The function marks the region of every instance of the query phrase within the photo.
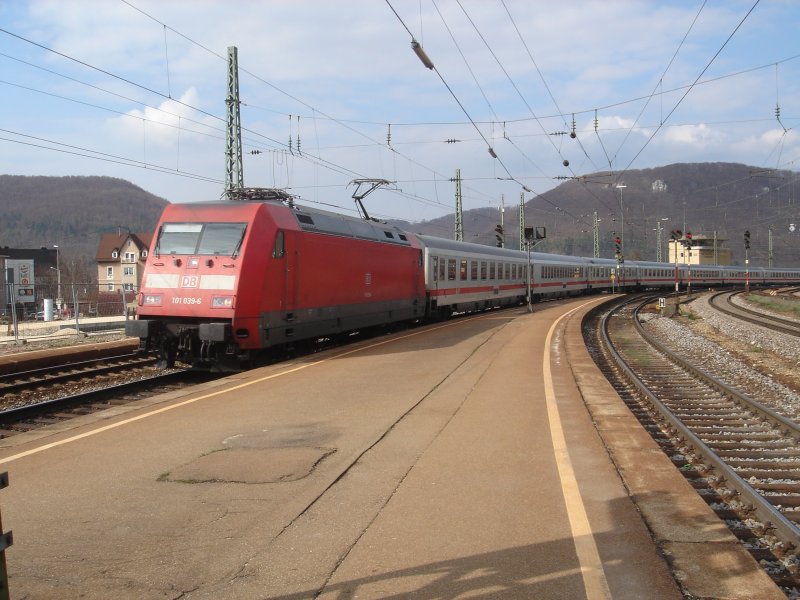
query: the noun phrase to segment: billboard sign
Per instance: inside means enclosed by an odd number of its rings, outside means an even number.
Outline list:
[[[15,302],[28,303],[35,303],[34,274],[34,259],[6,259],[7,279],[7,283],[13,284],[13,295]]]

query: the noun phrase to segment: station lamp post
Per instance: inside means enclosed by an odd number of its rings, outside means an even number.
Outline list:
[[[54,244],[53,246],[56,250],[57,254],[57,263],[56,267],[57,277],[57,299],[56,301],[59,312],[61,309],[61,305],[63,301],[61,285],[60,259],[59,246]]]
[[[534,234],[534,230],[533,227],[524,227],[523,234],[525,241],[525,245],[527,252],[527,312],[533,312],[532,303],[532,289],[533,267],[531,252]]]

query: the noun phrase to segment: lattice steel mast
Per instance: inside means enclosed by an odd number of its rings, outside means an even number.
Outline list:
[[[596,210],[593,215],[593,257],[597,259],[600,255],[599,226],[599,221],[598,216]]]
[[[238,52],[237,47],[231,45],[228,49],[228,90],[226,99],[227,113],[226,144],[226,163],[225,194],[228,199],[234,199],[238,191],[243,189],[243,168],[241,132],[240,103],[238,73]]]
[[[463,241],[464,234],[463,229],[463,208],[462,201],[461,178],[460,169],[456,169],[455,181],[456,185],[455,196],[456,207],[455,210],[455,216],[454,239],[457,241]]]

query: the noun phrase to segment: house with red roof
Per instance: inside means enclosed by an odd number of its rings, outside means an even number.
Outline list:
[[[113,292],[118,291],[137,292],[140,286],[142,274],[153,235],[153,233],[141,233],[119,232],[114,234],[105,234],[101,237],[96,256],[99,291]]]

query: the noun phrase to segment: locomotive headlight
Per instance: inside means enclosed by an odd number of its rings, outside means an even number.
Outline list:
[[[212,296],[211,308],[233,308],[234,302],[234,296]]]
[[[163,303],[161,301],[163,296],[159,295],[149,294],[145,294],[143,298],[143,305],[148,306],[159,306]]]

